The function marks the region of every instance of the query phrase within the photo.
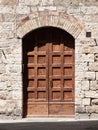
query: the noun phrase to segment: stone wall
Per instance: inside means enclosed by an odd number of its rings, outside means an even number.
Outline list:
[[[4,118],[8,119],[10,118],[15,119],[23,117],[22,116],[22,60],[22,36],[35,28],[48,25],[53,25],[64,29],[75,37],[75,98],[76,118],[81,119],[81,118],[88,119],[94,119],[94,118],[98,119],[98,0],[0,0],[0,118]],[[31,19],[32,28],[28,27]],[[73,30],[76,28],[77,32],[76,35]],[[49,24],[47,18],[49,18],[50,22]],[[26,29],[24,28],[26,25]]]

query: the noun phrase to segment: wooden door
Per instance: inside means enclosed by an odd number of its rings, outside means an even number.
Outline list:
[[[70,117],[74,116],[74,40],[70,35],[59,29],[51,28],[43,28],[45,29],[35,31],[35,33],[30,36],[31,37],[25,39],[25,46],[23,55],[25,55],[23,59],[24,65],[24,87],[24,110],[25,116],[30,117]],[[26,42],[30,42],[30,46],[29,43]],[[33,40],[30,39],[32,38]]]

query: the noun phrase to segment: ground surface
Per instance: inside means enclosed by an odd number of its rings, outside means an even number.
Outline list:
[[[74,121],[72,122],[29,122],[25,123],[27,122],[19,123],[20,122],[14,123],[0,123],[0,130],[98,130],[98,121]]]

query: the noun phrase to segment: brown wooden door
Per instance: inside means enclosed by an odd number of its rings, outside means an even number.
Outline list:
[[[74,40],[70,35],[59,29],[50,28],[46,28],[41,30],[37,30],[29,39],[28,37],[25,41],[26,48],[24,52],[24,63],[25,67],[24,72],[24,110],[25,116],[30,117],[59,117],[70,117],[74,116]],[[28,43],[26,42],[30,42],[30,46]],[[33,40],[30,40],[31,37]]]

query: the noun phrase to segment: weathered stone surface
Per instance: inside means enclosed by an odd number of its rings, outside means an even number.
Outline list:
[[[90,118],[89,115],[89,114],[84,113],[86,114],[82,113],[84,114],[79,114],[79,119],[89,119]]]
[[[4,22],[13,22],[17,19],[16,18],[15,14],[3,14]]]
[[[6,90],[7,89],[7,85],[6,82],[0,82],[0,90]],[[1,103],[1,102],[0,101],[0,103]]]
[[[1,0],[0,3],[3,5],[16,5],[18,1],[19,0]]]
[[[30,7],[26,6],[17,6],[16,11],[17,14],[29,14],[30,12]]]
[[[95,80],[95,72],[88,72],[84,73],[84,79],[93,80]]]
[[[98,9],[97,6],[89,6],[91,7],[85,6],[81,6],[80,9],[81,13],[84,14],[97,14],[98,13]]]
[[[82,90],[89,90],[89,81],[82,81]]]
[[[12,114],[13,114],[14,110],[16,107],[16,105],[14,101],[8,101],[6,104],[6,108],[5,106],[6,110],[6,115],[9,116]]]
[[[14,24],[11,22],[4,22],[0,24],[0,30],[1,28],[0,32],[4,31],[7,30],[5,31],[10,31],[14,30]]]
[[[57,6],[67,6],[71,3],[70,2],[69,0],[64,1],[66,0],[61,0],[57,1],[59,0],[54,0],[54,4]]]
[[[86,108],[86,112],[89,113],[94,113],[95,111],[95,107],[93,106],[87,106]]]
[[[96,43],[93,38],[88,38],[90,39],[86,38],[85,39],[83,38],[84,39],[80,41],[81,46],[82,45],[91,46],[96,46]]]
[[[52,5],[53,5],[54,1],[55,0],[42,0],[41,5],[49,5],[47,6]]]
[[[22,99],[22,92],[19,90],[15,91],[15,89],[12,94],[12,99],[17,99],[18,100]]]
[[[0,107],[5,107],[6,104],[6,100],[1,100],[0,98]]]
[[[0,68],[2,68],[0,70],[0,74],[6,73],[6,66],[4,64],[0,64]]]
[[[98,90],[98,81],[90,81],[90,90]]]
[[[79,107],[82,103],[82,101],[81,97],[79,98],[80,97],[76,98],[75,103],[78,107],[79,104]]]
[[[38,11],[44,11],[48,10],[52,11],[56,11],[56,6],[43,6],[45,7],[38,6]]]
[[[98,54],[95,54],[94,57],[94,61],[97,62],[98,62]]]
[[[94,113],[92,113],[90,117],[92,119],[98,119],[98,114]]]
[[[83,101],[83,105],[88,105],[89,107],[90,103],[90,98],[84,98]]]
[[[19,65],[9,64],[11,65],[7,65],[6,68],[8,72],[13,73],[21,73],[22,71],[21,65]]]
[[[14,115],[17,116],[21,116],[22,114],[22,110],[20,109],[15,109],[14,111]]]
[[[15,7],[11,6],[5,6],[7,5],[4,6],[0,5],[0,13],[3,14],[14,14],[15,12]]]
[[[6,109],[4,107],[0,107],[0,114],[5,114],[6,113]]]
[[[98,80],[98,72],[96,72],[96,80]]]
[[[67,11],[68,14],[80,14],[80,10],[81,11],[79,6],[75,6],[75,7],[70,6]]]
[[[76,60],[80,62],[82,61],[83,62],[94,62],[94,54],[86,54],[88,55],[84,54],[76,54]]]
[[[95,105],[98,105],[98,99],[92,99],[92,102],[91,103]]]
[[[0,14],[0,22],[2,22],[3,21],[2,14]]]
[[[30,5],[31,7],[31,5],[35,6],[39,4],[40,0],[19,0],[19,4],[22,5]]]
[[[77,106],[76,111],[78,113],[85,113],[86,111],[85,107]]]
[[[93,91],[89,90],[91,91],[86,91],[85,93],[85,97],[94,98],[98,98],[98,93],[95,91]]]
[[[98,71],[98,63],[97,63],[93,62],[95,63],[90,63],[89,66],[89,70],[92,71]]]

